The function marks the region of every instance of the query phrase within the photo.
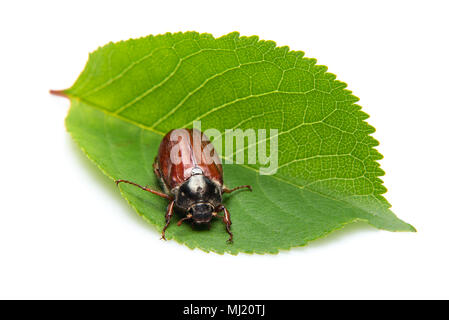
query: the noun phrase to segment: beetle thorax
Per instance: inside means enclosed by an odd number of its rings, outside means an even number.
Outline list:
[[[214,207],[218,206],[221,202],[221,190],[219,186],[208,178],[201,174],[197,174],[192,176],[185,182],[180,186],[176,193],[176,205],[181,208],[186,210],[190,208],[192,205],[200,203],[209,203]]]
[[[187,187],[190,191],[191,193],[195,193],[200,194],[205,192],[207,187],[207,184],[205,176],[197,174],[192,176],[191,177],[187,182]]]

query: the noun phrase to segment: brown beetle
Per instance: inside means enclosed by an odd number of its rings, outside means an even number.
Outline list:
[[[230,193],[238,189],[247,188],[252,191],[251,186],[245,185],[229,189],[223,184],[223,172],[221,162],[207,136],[198,130],[194,129],[175,129],[165,135],[160,145],[158,154],[153,165],[154,172],[160,181],[164,192],[157,191],[126,180],[116,180],[117,185],[122,182],[134,185],[144,190],[170,200],[165,217],[166,223],[163,229],[161,238],[165,240],[165,232],[170,223],[175,206],[183,212],[185,216],[177,223],[179,227],[183,221],[190,219],[196,224],[205,224],[209,225],[213,217],[219,217],[218,213],[223,211],[222,219],[225,224],[229,236],[228,242],[232,242],[233,235],[230,229],[231,224],[230,213],[222,203],[222,193]]]

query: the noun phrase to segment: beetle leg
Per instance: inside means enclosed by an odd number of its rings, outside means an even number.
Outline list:
[[[230,229],[231,224],[232,224],[229,211],[228,210],[224,205],[220,205],[217,209],[219,209],[216,211],[223,211],[224,213],[223,217],[223,221],[225,224],[227,233],[228,233],[230,237],[229,238],[227,241],[228,243],[232,243],[233,241],[233,235]]]
[[[232,193],[232,192],[240,189],[247,188],[250,190],[248,191],[252,191],[252,187],[249,185],[241,185],[243,186],[239,186],[232,189],[228,189],[227,187],[223,187],[223,192],[226,193]]]
[[[151,188],[144,187],[133,182],[125,180],[116,180],[115,182],[117,186],[120,182],[127,183],[138,187],[145,191],[149,192],[164,198],[167,199],[171,200],[171,197],[168,195],[164,193],[155,190],[149,189]]]
[[[167,209],[165,217],[166,224],[165,225],[162,232],[161,239],[162,239],[166,240],[165,236],[165,232],[168,227],[170,223],[170,221],[173,215],[174,201],[173,199],[169,204],[167,208]]]

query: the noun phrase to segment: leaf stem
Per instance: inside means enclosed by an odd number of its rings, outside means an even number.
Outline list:
[[[50,94],[63,97],[68,98],[67,93],[66,95],[65,90],[49,90],[49,92]]]

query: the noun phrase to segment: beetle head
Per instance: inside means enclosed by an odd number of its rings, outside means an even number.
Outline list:
[[[212,214],[214,210],[214,208],[211,204],[207,203],[196,203],[188,209],[188,213],[192,215],[192,219],[195,224],[200,224],[209,223],[211,220],[213,216]]]

